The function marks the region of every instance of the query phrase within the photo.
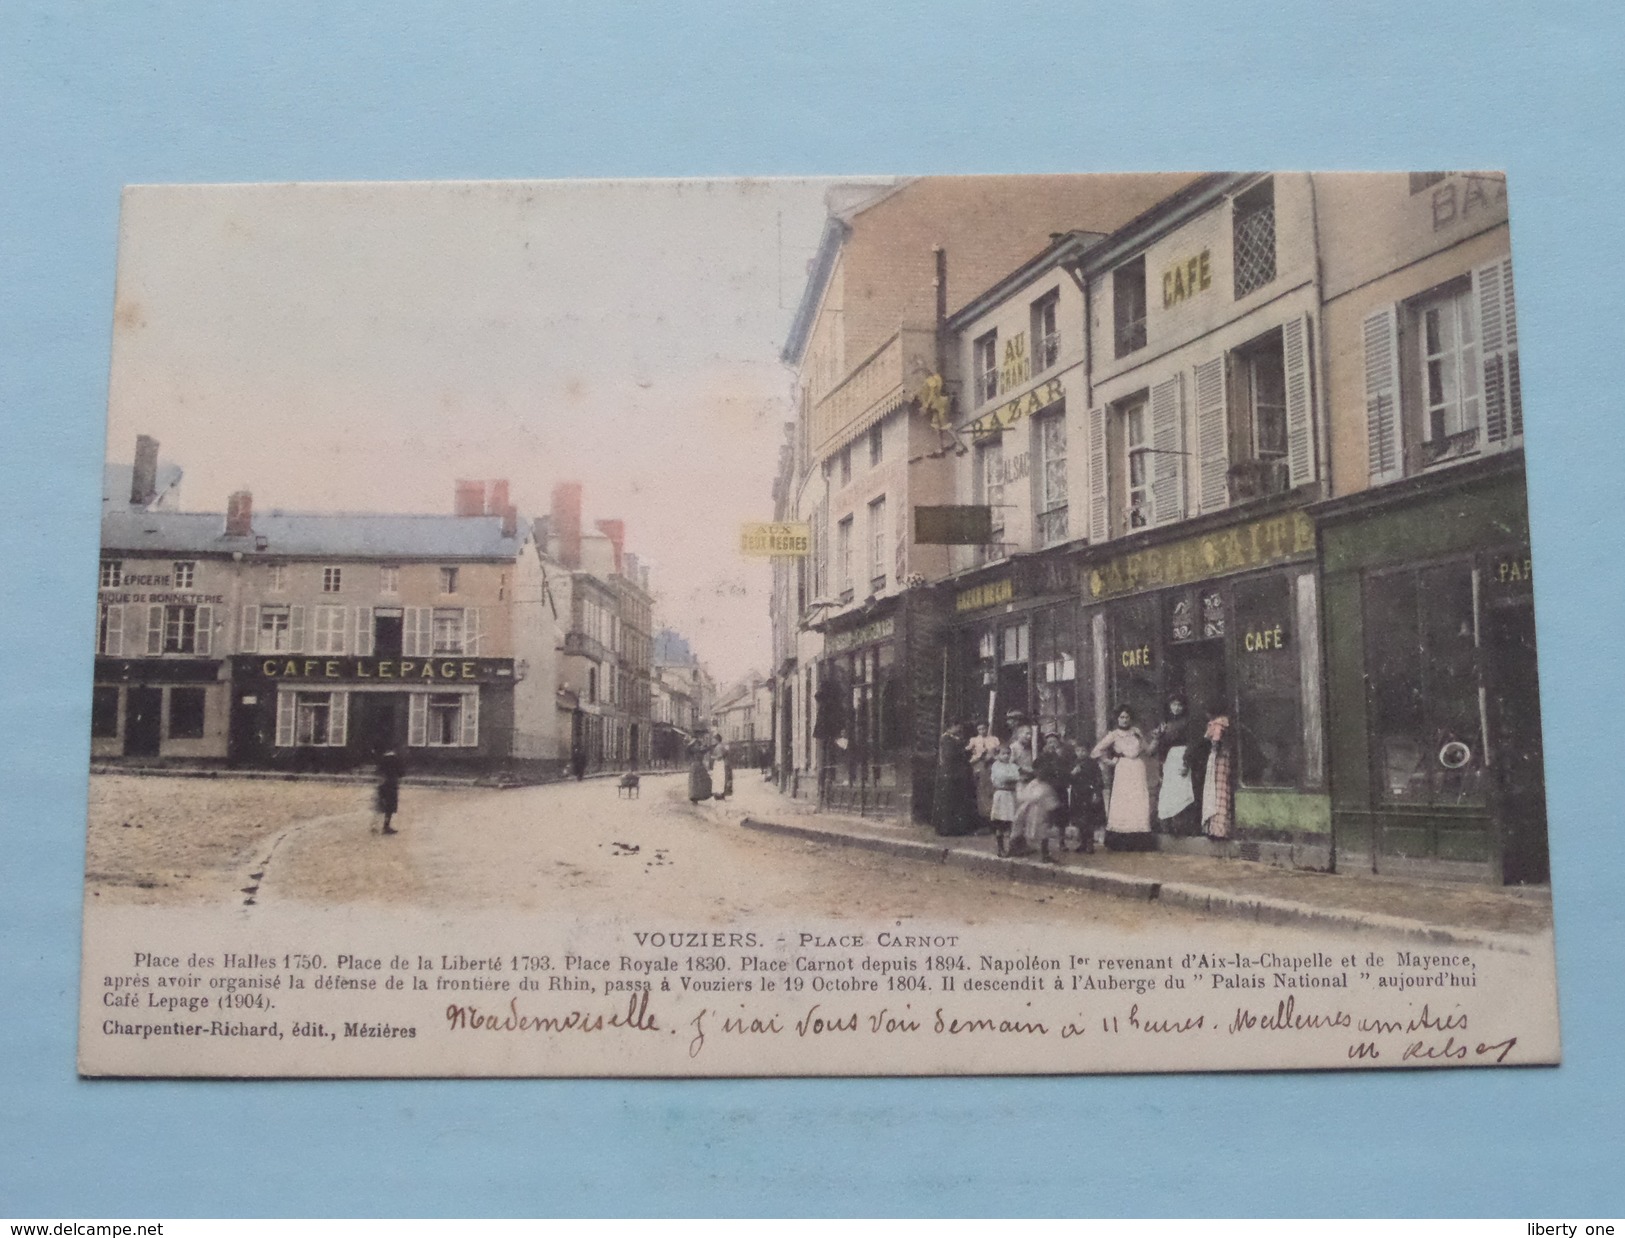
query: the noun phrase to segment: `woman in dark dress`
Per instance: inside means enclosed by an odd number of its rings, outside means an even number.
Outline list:
[[[972,833],[976,827],[976,793],[974,776],[966,746],[966,740],[963,728],[955,723],[940,738],[932,821],[938,835],[962,835]]]
[[[1151,740],[1153,755],[1162,773],[1156,805],[1156,830],[1160,833],[1175,836],[1193,836],[1200,832],[1199,782],[1194,781],[1191,757],[1193,727],[1184,696],[1174,695],[1167,701],[1165,718],[1153,733]]]
[[[688,797],[693,803],[711,798],[713,793],[712,780],[707,764],[710,747],[702,738],[695,737],[688,743],[689,771]]]
[[[399,798],[399,786],[403,770],[401,759],[392,748],[381,754],[376,764],[376,771],[379,779],[375,792],[375,807],[383,816],[382,833],[388,835],[399,833],[392,825],[392,818],[398,812]]]

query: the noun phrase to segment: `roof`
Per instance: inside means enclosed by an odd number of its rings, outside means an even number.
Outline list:
[[[905,188],[911,181],[903,180],[885,185],[843,185],[832,187],[826,195],[827,216],[818,249],[809,267],[808,279],[780,355],[781,361],[792,366],[800,365],[815,321],[817,309],[823,297],[841,249],[851,229],[851,221],[858,215]]]
[[[223,514],[137,511],[104,512],[101,543],[103,550],[203,554],[246,554],[288,558],[418,558],[474,560],[516,558],[520,546],[519,538],[502,536],[502,517],[407,514],[255,512],[251,537],[227,537],[224,532]]]
[[[1012,294],[1057,266],[1077,263],[1085,252],[1105,239],[1106,234],[1091,231],[1073,230],[1056,236],[1054,240],[1034,257],[981,293],[945,320],[945,328],[950,331],[958,330],[1005,300]]]
[[[1229,172],[1204,174],[1182,189],[1153,205],[1115,230],[1090,250],[1084,264],[1088,275],[1098,274],[1154,242],[1257,178],[1259,174]]]

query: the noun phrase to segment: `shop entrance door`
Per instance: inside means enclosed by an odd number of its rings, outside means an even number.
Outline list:
[[[1227,711],[1229,698],[1222,640],[1205,640],[1171,646],[1169,694],[1178,693],[1185,697],[1188,713],[1197,727],[1205,726],[1215,708],[1221,706]]]
[[[133,686],[127,690],[124,755],[139,757],[157,757],[160,751],[162,690],[158,688]]]
[[[402,697],[393,693],[356,692],[351,694],[350,705],[352,712],[351,726],[364,759],[372,759],[391,749],[401,752],[405,742]]]
[[[1484,636],[1495,679],[1492,708],[1494,763],[1498,769],[1499,815],[1503,842],[1502,873],[1505,884],[1540,884],[1550,880],[1542,745],[1533,606],[1527,603],[1488,608]]]

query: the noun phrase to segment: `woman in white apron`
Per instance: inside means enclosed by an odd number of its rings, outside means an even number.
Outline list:
[[[1156,838],[1151,829],[1151,808],[1148,771],[1149,747],[1142,732],[1134,725],[1132,710],[1122,705],[1116,712],[1116,727],[1100,739],[1091,752],[1092,757],[1105,763],[1113,772],[1108,804],[1105,843],[1109,850],[1155,850]]]
[[[1183,696],[1174,695],[1167,703],[1165,719],[1153,734],[1151,742],[1154,755],[1161,767],[1161,779],[1156,808],[1157,832],[1177,836],[1193,836],[1201,830],[1195,783],[1192,776],[1190,737],[1191,720]]]

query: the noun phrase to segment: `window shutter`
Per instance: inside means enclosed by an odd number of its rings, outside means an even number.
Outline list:
[[[420,629],[424,613],[421,607],[407,607],[404,612],[402,649],[404,657],[420,657]]]
[[[1096,543],[1105,541],[1109,537],[1108,468],[1107,456],[1106,411],[1105,407],[1097,407],[1088,413],[1089,439],[1089,540]]]
[[[1195,367],[1195,414],[1199,461],[1199,493],[1200,509],[1205,512],[1223,509],[1229,502],[1229,445],[1225,355],[1221,355]]]
[[[460,745],[464,747],[477,747],[479,742],[479,696],[477,692],[466,694],[463,698],[462,703]]]
[[[289,651],[296,653],[304,652],[305,630],[305,608],[301,606],[291,606],[289,612]]]
[[[1477,302],[1484,377],[1483,389],[1486,442],[1488,446],[1501,446],[1522,436],[1521,394],[1511,261],[1507,258],[1479,268],[1474,272],[1475,298]]]
[[[148,609],[147,652],[150,656],[161,654],[163,647],[164,625],[164,607],[160,605],[150,605]]]
[[[1150,407],[1152,456],[1151,473],[1152,523],[1159,526],[1184,517],[1182,408],[1182,375],[1176,375],[1151,389]]]
[[[105,653],[110,656],[123,656],[123,622],[125,609],[123,605],[112,605],[107,608],[106,645]]]
[[[280,691],[277,695],[276,732],[275,744],[279,747],[290,747],[294,745],[295,727],[295,694],[290,691]]]
[[[1403,473],[1399,418],[1397,311],[1391,304],[1367,317],[1363,325],[1366,410],[1368,429],[1368,468],[1370,484],[1375,485],[1396,479]]]
[[[470,656],[477,656],[481,653],[482,629],[482,612],[480,608],[470,607],[465,612],[465,653]]]
[[[208,656],[212,651],[213,621],[213,605],[199,605],[196,609],[196,624],[195,653]]]
[[[408,724],[408,745],[414,747],[422,747],[427,745],[427,717],[428,695],[423,693],[410,693],[409,697]]]
[[[240,630],[239,653],[257,653],[259,621],[259,607],[255,605],[245,605],[242,612]]]
[[[347,654],[352,647],[350,640],[350,623],[352,619],[352,608],[338,606],[336,616],[336,647],[335,652],[341,655]]]
[[[371,656],[374,651],[374,620],[372,607],[359,607],[355,613],[355,633],[354,654],[359,657]]]
[[[1285,384],[1289,485],[1294,488],[1316,480],[1317,470],[1310,362],[1310,330],[1308,316],[1301,316],[1288,320],[1283,327],[1283,353]]]
[[[330,697],[329,746],[342,747],[347,746],[347,722],[349,693],[344,691],[334,691]]]

